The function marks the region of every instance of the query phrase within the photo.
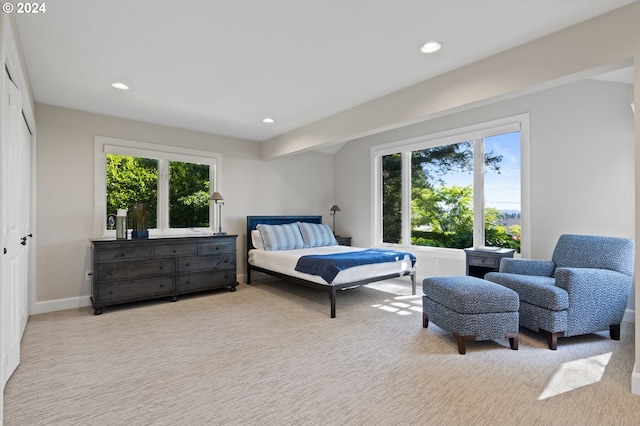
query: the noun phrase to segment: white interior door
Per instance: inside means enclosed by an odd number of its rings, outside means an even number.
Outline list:
[[[30,212],[29,208],[31,199],[30,178],[25,174],[30,172],[30,139],[24,134],[26,127],[22,113],[22,96],[5,72],[5,82],[8,89],[5,101],[5,124],[2,154],[1,206],[2,212],[0,216],[3,246],[2,267],[2,293],[3,341],[4,345],[2,383],[5,384],[20,362],[20,343],[28,315],[28,275]]]

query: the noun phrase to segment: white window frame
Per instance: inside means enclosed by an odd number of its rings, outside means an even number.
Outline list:
[[[486,137],[518,131],[520,131],[521,179],[521,255],[524,259],[530,257],[530,191],[529,114],[525,113],[446,131],[371,147],[371,165],[372,199],[371,217],[372,229],[371,240],[374,246],[387,247],[392,246],[442,254],[461,251],[456,249],[411,245],[411,221],[410,217],[411,207],[411,152],[418,150],[467,141],[474,141],[474,165],[482,165],[474,168],[474,246],[484,246],[484,185],[475,186],[475,183],[484,181],[484,160],[483,143],[476,143]],[[384,155],[402,154],[402,227],[401,244],[386,243],[382,241],[382,165],[381,160]]]
[[[217,191],[221,192],[220,183],[222,155],[219,153],[129,140],[95,136],[95,214],[94,225],[96,234],[105,237],[115,237],[115,230],[108,230],[106,225],[107,221],[106,212],[106,154],[115,154],[157,159],[158,163],[158,223],[157,228],[148,230],[151,237],[190,235],[206,232],[214,232],[217,214],[212,202],[209,206],[209,227],[189,228],[169,228],[168,171],[168,162],[173,161],[209,165],[209,176],[211,184],[210,193]]]

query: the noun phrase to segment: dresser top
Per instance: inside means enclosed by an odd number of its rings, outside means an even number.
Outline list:
[[[115,243],[136,244],[140,244],[152,242],[163,243],[178,243],[183,242],[188,243],[200,239],[219,239],[232,238],[234,239],[238,236],[233,234],[221,235],[213,235],[184,236],[171,236],[155,237],[131,239],[118,239],[114,237],[108,237],[89,239],[93,243]]]

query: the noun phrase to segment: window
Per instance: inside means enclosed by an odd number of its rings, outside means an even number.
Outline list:
[[[148,222],[150,235],[158,235],[197,232],[204,229],[213,230],[215,212],[209,200],[209,194],[216,190],[217,176],[220,160],[220,154],[194,150],[100,137],[96,137],[96,225],[103,236],[115,233],[107,226],[107,217],[120,209],[129,209],[128,215],[136,203],[140,202],[146,205],[149,218]],[[129,217],[127,223],[130,229],[132,223]]]
[[[521,170],[523,162],[523,146],[526,147],[528,123],[526,115],[502,120],[431,137],[415,139],[372,149],[375,175],[374,218],[378,232],[374,237],[378,244],[393,244],[458,249],[483,245],[513,248],[521,252],[522,230],[522,200],[527,198],[528,191],[523,195],[523,182]]]

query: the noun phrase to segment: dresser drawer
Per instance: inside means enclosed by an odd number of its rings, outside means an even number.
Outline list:
[[[235,253],[224,253],[217,256],[203,256],[186,258],[178,260],[178,273],[202,270],[226,269],[235,267]]]
[[[102,264],[98,264],[96,273],[94,278],[98,281],[114,281],[145,277],[146,276],[152,276],[169,274],[173,274],[175,269],[175,261],[172,259],[164,260],[149,260],[133,262],[115,262]]]
[[[165,257],[186,256],[197,255],[197,244],[171,244],[173,245],[159,246],[153,247],[151,252],[152,257]]]
[[[169,295],[173,293],[173,277],[161,277],[149,279],[132,281],[120,283],[108,284],[102,284],[97,286],[97,303],[106,303],[121,300],[134,299],[142,297],[146,298],[164,295]]]
[[[217,255],[221,253],[228,253],[232,252],[235,253],[235,239],[233,240],[229,240],[198,244],[198,255]]]
[[[468,263],[473,266],[480,266],[490,268],[498,268],[500,263],[500,259],[496,258],[492,258],[476,256],[469,256]]]
[[[97,250],[96,255],[98,262],[102,262],[126,260],[135,260],[150,259],[150,247],[121,247],[119,248],[114,248]]]
[[[213,272],[209,271],[184,274],[178,277],[178,292],[186,292],[221,287],[228,285],[236,285],[236,277],[234,268],[226,271],[219,271]]]

